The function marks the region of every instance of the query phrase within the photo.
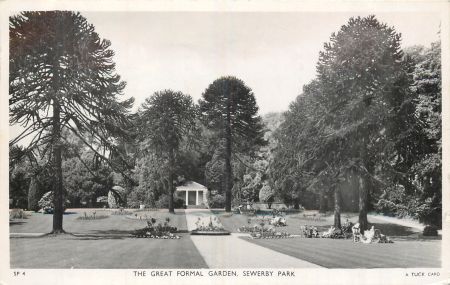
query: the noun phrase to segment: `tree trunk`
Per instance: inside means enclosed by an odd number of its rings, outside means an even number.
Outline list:
[[[339,187],[336,187],[334,193],[334,226],[336,229],[340,229],[341,227],[341,202],[340,191]]]
[[[359,181],[359,221],[361,232],[362,234],[367,228],[368,230],[367,209],[367,203],[368,191],[366,178],[364,176],[360,176]]]
[[[298,210],[299,209],[300,209],[299,201],[298,200],[294,200],[294,209]]]
[[[231,147],[232,141],[231,124],[230,103],[230,99],[228,99],[228,104],[227,117],[225,137],[226,142],[225,155],[225,212],[231,212],[231,208],[232,192],[231,194],[232,186],[232,172],[231,163],[232,145]]]
[[[367,210],[368,196],[368,192],[367,173],[361,173],[362,171],[359,174],[359,221],[361,233],[364,233],[365,230],[368,229]],[[365,136],[363,136],[360,147],[360,155],[361,163],[367,171],[367,149]]]
[[[62,157],[61,134],[60,113],[60,109],[59,102],[54,101],[53,106],[53,141],[52,145],[53,157],[54,181],[53,186],[53,201],[54,207],[53,222],[53,226],[52,233],[56,234],[60,233],[64,233],[63,226],[63,214],[64,210],[63,201],[63,187],[62,164]]]
[[[175,162],[174,153],[172,149],[169,154],[169,182],[168,180],[169,186],[168,184],[169,192],[169,213],[175,213],[174,208],[174,174]]]

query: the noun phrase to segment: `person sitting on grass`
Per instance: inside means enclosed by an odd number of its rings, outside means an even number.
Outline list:
[[[360,224],[358,223],[356,223],[356,224],[352,226],[353,242],[357,242],[361,240]]]
[[[361,236],[361,242],[364,243],[371,243],[373,240],[375,236],[375,230],[373,225],[371,228],[371,229],[364,232],[364,235]]]

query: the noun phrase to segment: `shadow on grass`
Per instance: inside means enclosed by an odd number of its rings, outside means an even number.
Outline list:
[[[87,235],[91,234],[108,236],[115,235],[130,235],[135,231],[133,230],[95,230],[93,231],[88,232],[90,233],[86,233]],[[84,235],[84,233],[80,233],[80,235]]]
[[[429,241],[442,240],[442,236],[423,236],[420,231],[410,227],[395,224],[387,223],[370,223],[370,225],[374,225],[375,229],[380,229],[381,233],[386,235],[390,238],[396,241]]]
[[[392,236],[403,237],[412,235],[417,234],[417,231],[413,229],[413,228],[395,224],[387,223],[370,223],[370,226],[374,226],[375,228],[380,230],[382,234],[384,234],[388,236]]]
[[[10,226],[17,225],[21,225],[26,223],[26,221],[20,221],[14,220],[10,220],[9,223]]]
[[[99,235],[81,234],[76,234],[71,238],[69,239],[74,240],[122,240],[128,238],[132,238],[132,236],[127,236],[109,235]]]

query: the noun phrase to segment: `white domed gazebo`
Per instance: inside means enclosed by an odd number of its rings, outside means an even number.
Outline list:
[[[178,196],[184,199],[187,206],[196,206],[207,205],[207,193],[208,189],[205,186],[193,181],[188,181],[182,185],[177,187],[176,190]]]

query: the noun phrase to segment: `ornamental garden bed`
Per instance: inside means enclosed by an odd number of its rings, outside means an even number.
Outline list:
[[[244,233],[249,233],[251,238],[255,239],[264,238],[270,239],[279,238],[284,238],[293,237],[290,233],[283,231],[278,231],[276,230],[274,225],[266,226],[265,222],[260,222],[260,224],[256,224],[252,226],[250,224],[250,218],[249,220],[249,225],[247,226],[243,226],[238,229],[239,232]]]
[[[150,218],[147,222],[147,226],[143,228],[133,231],[132,235],[137,238],[144,238],[167,239],[180,239],[180,236],[176,235],[177,229],[176,227],[170,225],[170,218],[166,216],[164,223],[159,222],[154,218]]]
[[[203,217],[198,217],[197,221],[195,223],[196,228],[195,229],[191,231],[191,235],[230,235],[230,232],[225,230],[220,221],[216,216],[212,215],[211,216]]]

